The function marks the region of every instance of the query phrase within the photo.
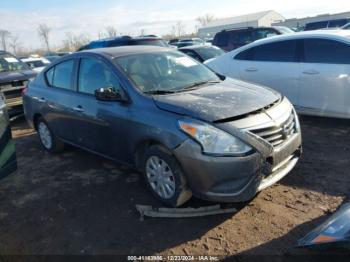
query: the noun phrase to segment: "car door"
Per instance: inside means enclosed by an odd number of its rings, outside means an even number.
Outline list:
[[[13,172],[17,169],[17,165],[15,145],[12,139],[10,124],[9,118],[7,112],[2,93],[0,93],[0,179],[4,178]]]
[[[267,86],[283,94],[294,104],[298,104],[299,98],[299,89],[298,85],[299,77],[299,68],[297,46],[297,40],[285,40],[256,46],[237,54],[234,58],[236,65],[238,61],[239,76],[243,80]]]
[[[300,68],[300,107],[305,110],[312,111],[318,114],[327,114],[331,115],[336,114],[350,114],[350,44],[336,40],[317,38],[304,39],[304,54]]]
[[[118,102],[114,101],[100,101],[95,98],[95,90],[102,88],[112,88],[121,94],[125,97],[125,94],[120,82],[111,65],[107,64],[103,59],[97,56],[86,56],[80,58],[78,74],[76,79],[76,83],[78,91],[73,97],[74,109],[74,133],[77,144],[87,149],[117,160],[124,161],[125,157],[124,151],[126,143],[126,139],[128,131],[129,111],[128,103],[122,101]]]
[[[73,138],[73,130],[71,129],[72,117],[72,111],[71,96],[74,92],[73,79],[74,72],[76,65],[76,59],[67,59],[50,68],[44,72],[45,84],[38,86],[34,85],[33,92],[33,98],[37,103],[44,118],[58,137],[71,142]]]

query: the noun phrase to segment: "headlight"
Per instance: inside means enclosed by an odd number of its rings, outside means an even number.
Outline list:
[[[203,149],[203,153],[222,155],[242,155],[252,150],[252,148],[243,142],[231,135],[208,124],[199,121],[189,120],[179,120],[180,129],[200,143]]]
[[[350,203],[343,205],[338,211],[322,224],[315,229],[309,233],[303,238],[299,240],[298,245],[301,246],[309,246],[321,244],[333,244],[333,245],[337,243],[344,247],[350,248]]]

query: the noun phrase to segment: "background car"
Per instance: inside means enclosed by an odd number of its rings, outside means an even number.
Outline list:
[[[164,203],[171,206],[179,206],[188,200],[192,194],[207,200],[227,202],[244,202],[254,197],[256,193],[271,185],[289,173],[298,161],[301,151],[301,136],[298,118],[290,102],[275,91],[240,81],[229,79],[221,79],[204,65],[175,50],[148,46],[129,46],[124,47],[99,49],[75,53],[60,60],[47,67],[29,86],[23,94],[26,118],[31,126],[36,128],[43,147],[50,152],[57,152],[63,149],[64,143],[72,144],[113,160],[136,168],[143,173],[146,183],[152,194]]]
[[[216,34],[212,44],[221,48],[226,51],[230,51],[260,39],[272,36],[290,33],[294,33],[294,31],[286,27],[278,26],[274,27],[260,27],[256,28],[250,27],[241,28],[226,30],[224,30]]]
[[[14,142],[12,138],[10,123],[9,118],[3,96],[0,91],[0,179],[1,179],[15,171],[17,168],[16,151]]]
[[[179,48],[188,46],[199,45],[204,45],[205,43],[202,39],[198,38],[189,38],[187,39],[182,39],[178,41],[175,45]]]
[[[343,29],[350,29],[350,22],[341,27]]]
[[[165,40],[159,37],[153,36],[148,36],[144,37],[144,36],[139,37],[121,36],[120,37],[110,38],[98,40],[93,41],[86,45],[79,48],[77,51],[79,51],[98,48],[113,47],[121,46],[140,45],[148,45],[155,46],[168,47],[168,45]]]
[[[226,52],[219,48],[214,46],[198,45],[196,46],[191,46],[179,48],[179,52],[180,51],[190,56],[198,61],[202,63],[205,61],[222,55]]]
[[[43,57],[30,57],[28,58],[22,58],[21,61],[25,62],[31,69],[37,72],[41,72],[45,67],[51,63],[49,60]]]
[[[306,24],[305,25],[304,31],[316,30],[321,29],[331,28],[336,29],[334,28],[339,28],[350,22],[350,19],[336,19],[334,20],[327,20],[315,22],[311,22]]]
[[[350,90],[349,86],[350,58],[350,33],[346,30],[317,30],[281,36],[260,40],[233,51],[216,59],[210,61],[206,64],[215,71],[223,75],[268,86],[280,92],[289,98],[300,113],[324,116],[350,118]]]
[[[29,68],[27,64],[26,64],[16,57],[8,52],[0,51],[0,90],[3,94],[8,113],[11,118],[15,116],[23,113],[22,100],[22,96],[21,98],[22,91],[26,86],[29,80],[34,78],[38,74]]]

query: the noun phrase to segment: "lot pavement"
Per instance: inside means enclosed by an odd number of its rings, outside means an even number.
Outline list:
[[[277,254],[282,255],[299,254],[307,251],[294,248],[296,241],[325,219],[345,201],[350,201],[350,121],[331,119],[304,117],[302,123],[304,153],[297,167],[279,183],[265,190],[249,203],[242,206],[237,214],[185,219],[162,219],[146,218],[143,222],[135,209],[135,204],[158,204],[147,191],[140,176],[132,170],[81,150],[69,147],[61,154],[53,155],[45,152],[41,147],[35,133],[22,120],[13,124],[13,134],[17,147],[18,169],[15,173],[0,181],[0,254],[103,254],[144,255],[154,254],[197,255],[207,254],[229,256],[236,254]],[[187,205],[194,206],[207,203],[194,199]]]

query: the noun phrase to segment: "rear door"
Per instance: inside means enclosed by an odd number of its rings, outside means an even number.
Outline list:
[[[75,92],[73,78],[76,67],[76,59],[68,59],[58,64],[46,71],[44,77],[46,78],[47,86],[43,87],[39,87],[35,89],[35,94],[33,98],[36,100],[41,108],[40,112],[42,112],[44,118],[48,123],[49,125],[60,138],[73,142],[73,134],[72,123],[74,123],[74,119],[72,113],[73,109],[72,96]]]
[[[9,119],[7,113],[6,106],[3,99],[2,93],[0,93],[0,179],[6,177],[17,169],[17,165],[15,145],[12,139],[10,124]]]
[[[247,81],[267,86],[276,90],[288,97],[293,104],[298,104],[299,98],[299,89],[298,84],[299,78],[298,49],[296,40],[287,40],[265,44],[259,46],[253,47],[238,54],[233,58],[238,62],[240,78]]]
[[[300,68],[300,105],[303,109],[314,111],[321,114],[350,114],[350,45],[336,40],[316,38],[304,39],[304,56]]]

